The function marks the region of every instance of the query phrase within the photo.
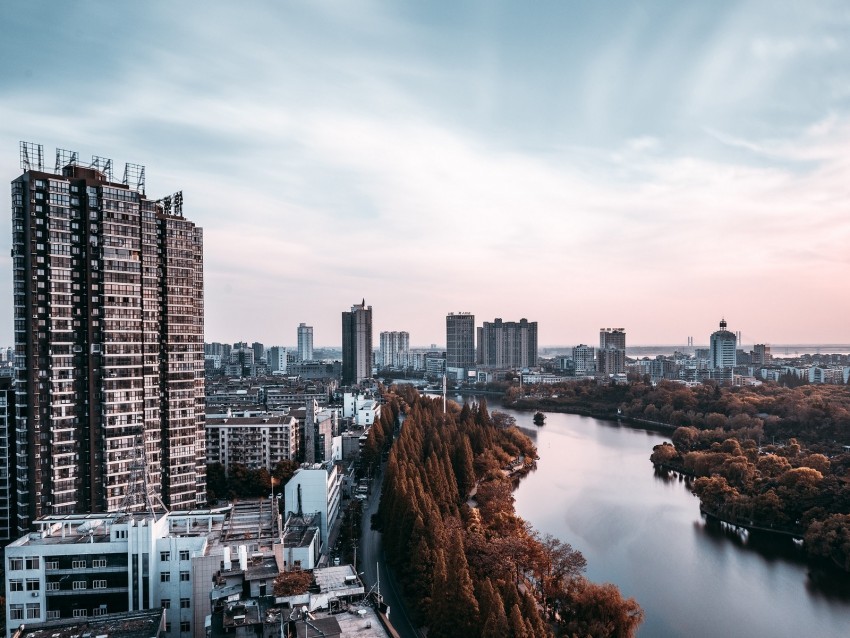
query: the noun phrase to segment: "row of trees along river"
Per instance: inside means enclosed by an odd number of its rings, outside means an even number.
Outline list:
[[[805,548],[812,556],[828,558],[844,570],[850,571],[850,447],[850,391],[847,386],[813,385],[790,388],[770,383],[755,387],[687,386],[666,381],[654,386],[639,381],[626,385],[579,383],[532,389],[525,398],[507,399],[515,405],[529,404],[550,409],[578,407],[606,416],[613,413],[645,423],[670,427],[672,444],[656,445],[650,459],[657,465],[697,477],[693,487],[706,512],[731,523],[805,537]]]
[[[506,403],[517,407],[620,417],[626,422],[667,433],[665,437],[655,435],[651,459],[663,476],[682,474],[711,521],[718,519],[735,525],[738,531],[748,528],[751,538],[743,537],[744,546],[758,547],[765,537],[777,543],[785,536],[789,552],[765,552],[772,560],[784,556],[794,563],[808,556],[808,602],[802,594],[797,615],[820,617],[825,627],[848,615],[850,556],[850,438],[850,390],[845,386],[806,386],[790,388],[772,384],[749,388],[723,387],[711,384],[693,387],[663,382],[655,386],[634,379],[630,384],[616,386],[586,382],[527,388],[521,397],[515,390],[506,394]],[[764,590],[772,594],[774,574],[764,571]],[[791,538],[804,539],[802,549],[792,543]],[[830,599],[830,608],[815,609]]]
[[[541,536],[514,513],[512,480],[532,468],[537,449],[506,414],[489,414],[485,401],[461,407],[451,401],[445,414],[440,400],[420,396],[411,386],[394,386],[388,405],[393,412],[403,409],[406,415],[402,429],[389,454],[379,511],[374,524],[383,532],[384,552],[402,587],[413,616],[431,638],[458,637],[526,638],[552,636],[632,637],[644,616],[634,599],[624,599],[615,585],[590,583],[583,575],[586,565],[581,553],[550,535]],[[367,447],[367,454],[375,454],[391,437],[383,422]]]

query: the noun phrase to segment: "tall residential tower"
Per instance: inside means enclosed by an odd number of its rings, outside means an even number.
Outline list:
[[[365,299],[361,304],[352,306],[350,312],[342,312],[342,352],[343,358],[342,385],[354,385],[372,376],[372,306],[365,306]]]
[[[300,323],[297,329],[297,347],[298,359],[301,361],[313,361],[313,326],[308,326],[304,323]]]
[[[476,359],[475,340],[475,319],[473,314],[466,312],[450,313],[446,316],[446,337],[447,341],[446,352],[446,365],[447,371],[455,370],[454,374],[457,375],[457,370],[461,369],[465,370],[473,367]]]
[[[182,192],[153,201],[145,196],[145,167],[126,164],[122,181],[113,180],[111,160],[95,156],[90,164],[81,164],[76,153],[57,149],[55,170],[45,169],[42,146],[21,142],[21,176],[12,182],[16,400],[17,529],[23,533],[41,515],[146,509],[154,498],[172,509],[191,509],[205,504],[204,358],[203,349],[203,242],[201,229],[184,217]]]

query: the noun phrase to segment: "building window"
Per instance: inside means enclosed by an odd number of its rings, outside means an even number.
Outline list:
[[[36,620],[40,618],[40,603],[26,603],[26,618],[30,620]]]
[[[92,561],[92,567],[97,568],[106,567],[107,563],[106,559],[96,559]]]
[[[83,590],[87,589],[87,581],[74,581],[73,584],[73,590]]]
[[[59,562],[57,561],[45,561],[45,568],[48,570],[52,570],[59,569]]]
[[[190,608],[191,604],[191,602],[190,598],[181,598],[180,601],[180,605],[181,609],[186,609]]]
[[[166,562],[170,561],[170,552],[168,551],[161,551],[160,554],[160,561],[162,562]]]
[[[59,610],[47,610],[47,620],[55,620],[60,618],[60,614]]]
[[[26,581],[26,591],[40,591],[40,580],[38,579],[28,578]]]
[[[108,613],[107,606],[105,605],[101,605],[101,606],[92,610],[93,612],[93,616],[100,616],[105,615]]]
[[[171,605],[171,600],[169,599],[162,599],[161,602],[161,608],[166,609],[170,609]]]
[[[24,563],[22,558],[9,558],[9,567],[10,571],[17,570],[22,570],[24,567]]]
[[[180,631],[183,632],[187,632],[191,631],[191,622],[189,621],[181,621],[180,626]]]
[[[56,591],[60,590],[60,583],[58,582],[47,582],[46,585],[46,590],[49,591]]]
[[[189,550],[181,550],[179,554],[179,558],[181,561],[185,561],[190,559],[190,554]]]
[[[86,561],[84,560],[73,560],[72,563],[72,568],[75,569],[82,569],[86,568]]]
[[[181,571],[180,574],[180,581],[183,582],[188,582],[190,579],[190,572],[186,571]]]
[[[163,582],[170,582],[171,578],[169,577],[171,576],[170,572],[162,572],[160,575],[160,581]]]
[[[15,620],[22,620],[24,617],[24,606],[21,604],[11,604],[9,607],[9,615],[10,619]]]
[[[23,584],[23,580],[21,579],[9,580],[9,590],[13,592],[18,591],[24,591]]]
[[[93,583],[93,589],[105,589],[107,586],[107,582],[104,578],[100,580],[94,580]]]
[[[77,618],[86,617],[88,616],[88,610],[86,609],[77,609],[73,610],[73,617]]]

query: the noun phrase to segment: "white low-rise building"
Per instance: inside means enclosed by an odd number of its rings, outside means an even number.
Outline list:
[[[211,590],[224,571],[237,568],[250,571],[251,589],[259,595],[270,592],[275,577],[282,568],[275,560],[280,553],[274,546],[281,543],[280,524],[266,498],[228,508],[157,514],[106,513],[82,515],[56,515],[39,518],[35,523],[36,531],[18,539],[5,548],[5,566],[7,637],[23,623],[29,628],[54,620],[99,617],[108,614],[151,609],[165,609],[165,636],[204,638],[205,622],[211,611]]]
[[[300,516],[306,513],[319,512],[319,524],[321,536],[321,551],[327,550],[329,532],[336,521],[339,511],[342,494],[343,475],[338,466],[332,462],[305,464],[295,472],[284,488],[286,516],[293,514]]]

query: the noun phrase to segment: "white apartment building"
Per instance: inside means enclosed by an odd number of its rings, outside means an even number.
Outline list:
[[[352,393],[343,393],[343,418],[351,418],[356,426],[369,428],[380,416],[381,408],[381,404],[373,398],[364,395]]]
[[[325,463],[305,464],[295,472],[284,488],[286,516],[293,514],[299,517],[306,513],[318,512],[320,519],[321,551],[326,551],[328,543],[328,535],[338,516],[342,492],[343,475],[336,464],[330,461]]]
[[[273,516],[267,501],[243,502],[238,507],[152,515],[113,513],[45,516],[34,521],[37,531],[21,537],[5,548],[7,637],[22,624],[34,628],[47,621],[66,618],[83,620],[112,613],[161,608],[165,610],[165,635],[175,638],[205,638],[205,620],[211,612],[211,592],[215,582],[226,570],[251,570],[251,564],[267,565],[279,555],[279,522]],[[265,570],[251,581],[252,590],[261,595],[270,590],[281,565]]]
[[[226,469],[235,464],[240,464],[254,470],[263,468],[272,471],[281,460],[294,460],[297,456],[299,429],[297,420],[291,416],[278,416],[267,414],[245,417],[208,418],[206,422],[207,448],[207,463],[221,463]]]

